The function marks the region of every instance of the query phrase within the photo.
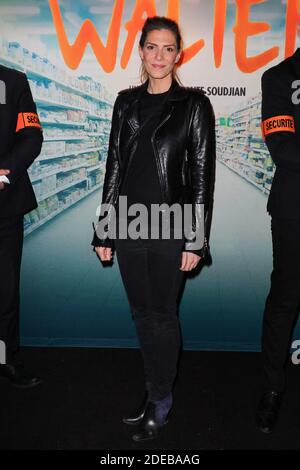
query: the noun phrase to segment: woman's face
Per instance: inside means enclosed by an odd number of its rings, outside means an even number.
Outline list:
[[[177,50],[175,35],[169,29],[163,29],[161,30],[154,30],[148,33],[144,45],[142,49],[139,45],[139,53],[148,74],[154,78],[163,78],[172,72],[175,64],[179,60],[181,52]]]

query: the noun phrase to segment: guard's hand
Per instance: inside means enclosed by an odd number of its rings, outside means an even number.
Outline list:
[[[180,270],[185,271],[189,271],[195,268],[198,264],[201,259],[201,257],[191,252],[182,252],[182,260]]]
[[[112,258],[112,249],[107,247],[95,247],[95,250],[97,254],[101,260],[102,261],[110,261]]]

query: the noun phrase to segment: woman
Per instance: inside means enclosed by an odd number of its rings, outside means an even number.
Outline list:
[[[98,219],[103,221],[103,206],[108,203],[105,221],[108,230],[105,235],[95,232],[92,244],[101,261],[112,260],[112,249],[115,248],[121,275],[129,301],[143,356],[145,379],[145,395],[140,407],[123,421],[128,424],[138,424],[139,428],[133,437],[136,442],[156,437],[166,423],[172,404],[172,390],[177,372],[177,363],[180,346],[180,329],[177,314],[177,299],[186,271],[191,271],[208,252],[207,244],[197,250],[187,233],[195,229],[197,207],[204,205],[206,210],[211,199],[212,177],[214,161],[214,117],[210,101],[201,91],[184,87],[178,83],[176,71],[182,52],[182,40],[177,23],[165,17],[156,16],[145,20],[139,44],[139,52],[142,63],[141,85],[120,91],[114,105],[105,177],[102,196],[101,215]],[[117,209],[117,228],[119,222],[132,222],[132,216],[124,219],[119,209],[121,196],[127,196],[128,207],[135,203],[143,204],[150,211],[152,205],[166,203],[169,207],[175,203],[191,203],[193,210],[192,225],[178,238],[163,239],[160,231],[157,239],[150,238],[150,228],[161,229],[161,225],[150,221],[149,227],[142,222],[142,237],[136,238],[109,237],[113,224],[114,210]],[[173,218],[170,225],[172,236],[177,227]]]

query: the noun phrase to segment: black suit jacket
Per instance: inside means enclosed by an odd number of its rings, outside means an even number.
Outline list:
[[[0,217],[9,217],[24,214],[32,210],[38,206],[33,189],[28,176],[27,170],[34,160],[40,153],[43,140],[43,136],[41,127],[27,78],[25,74],[21,72],[0,65],[0,169],[7,169],[11,171],[7,176],[11,184],[5,184],[5,188],[0,191]]]
[[[267,205],[267,209],[271,216],[290,219],[300,219],[300,104],[296,104],[300,97],[300,82],[295,84],[295,80],[300,80],[300,47],[294,54],[266,71],[262,76],[262,127],[267,147],[276,166],[274,177]]]

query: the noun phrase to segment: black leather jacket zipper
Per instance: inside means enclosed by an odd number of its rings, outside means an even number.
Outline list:
[[[164,202],[168,202],[165,193],[165,187],[164,183],[163,176],[159,159],[159,157],[156,145],[154,138],[157,131],[170,117],[173,109],[173,105],[169,113],[156,129],[154,131],[151,137],[152,146],[154,150],[155,155],[156,165],[158,170],[158,174],[160,182],[162,197]]]
[[[156,132],[170,117],[173,109],[173,105],[169,113],[165,118],[156,128],[153,133],[151,137],[152,146],[154,150],[156,165],[157,167],[160,184],[163,201],[168,201],[165,195],[163,175],[161,169],[157,148],[154,139]],[[123,181],[124,185],[128,176],[130,164],[137,148],[136,147],[134,152],[130,154],[130,158],[129,158]],[[121,168],[119,148],[120,135],[122,124],[121,122],[118,138],[117,147],[119,164]],[[113,204],[115,204],[118,196],[118,191],[120,186],[121,178],[119,180],[116,191],[116,194],[114,198]],[[124,116],[123,114],[122,119],[123,123]]]

